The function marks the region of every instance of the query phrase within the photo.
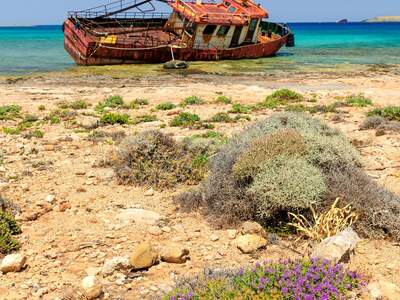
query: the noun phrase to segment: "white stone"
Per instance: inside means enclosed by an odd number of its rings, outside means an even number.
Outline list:
[[[219,240],[219,236],[218,236],[214,234],[210,236],[210,240],[213,242],[215,242]]]
[[[54,203],[55,199],[55,195],[47,195],[45,199],[45,201],[51,204]]]
[[[349,227],[334,236],[325,239],[313,249],[311,256],[313,258],[323,258],[337,263],[338,262],[346,259],[349,255],[355,248],[360,239],[355,231],[350,227]]]
[[[155,189],[151,188],[145,192],[145,196],[153,196],[154,194],[154,190]]]
[[[101,270],[101,273],[105,275],[110,275],[116,270],[122,269],[124,268],[128,268],[130,265],[129,261],[129,257],[114,257],[111,259],[106,260]]]
[[[101,285],[95,276],[88,276],[84,278],[83,277],[81,284],[82,287],[85,295],[88,300],[92,300],[98,298],[102,293],[102,287]]]
[[[383,279],[378,281],[372,282],[367,286],[368,292],[369,290],[370,299],[376,300],[381,299],[400,299],[400,288],[396,285]]]
[[[10,254],[6,256],[5,256],[1,262],[0,267],[0,272],[4,273],[13,272],[19,272],[25,266],[27,258],[24,255],[20,254]]]
[[[247,235],[242,235],[238,237],[235,241],[238,249],[242,251],[242,253],[249,254],[247,253],[252,253],[256,251],[261,248],[265,247],[267,245],[267,241],[262,237],[258,235],[254,234],[245,234]]]
[[[237,235],[238,231],[234,229],[228,229],[227,231],[227,235],[229,239],[235,239]]]

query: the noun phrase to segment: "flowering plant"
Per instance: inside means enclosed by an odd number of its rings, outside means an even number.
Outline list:
[[[252,268],[247,269],[241,268],[233,278],[224,278],[220,279],[216,278],[209,279],[205,278],[203,284],[197,284],[193,290],[183,288],[175,290],[164,298],[170,300],[237,299],[254,299],[315,300],[313,299],[327,300],[346,299],[349,292],[357,290],[365,284],[360,275],[355,272],[349,271],[343,268],[342,264],[332,264],[329,260],[312,259],[310,260],[283,260],[278,262],[266,261],[257,264]]]

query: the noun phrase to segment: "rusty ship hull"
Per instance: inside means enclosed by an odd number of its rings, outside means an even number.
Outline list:
[[[219,60],[252,59],[273,56],[292,39],[293,35],[288,28],[278,24],[260,21],[257,26],[259,33],[254,35],[251,42],[243,42],[237,45],[232,42],[236,38],[231,36],[232,44],[228,47],[214,47],[207,39],[212,37],[204,34],[201,44],[196,44],[196,34],[184,40],[184,34],[176,34],[176,28],[171,29],[170,18],[147,18],[142,20],[125,18],[118,21],[111,21],[106,18],[79,19],[75,16],[67,19],[63,26],[65,39],[64,44],[66,50],[78,65],[101,65],[147,63],[162,63],[173,60],[194,61],[212,61]],[[214,33],[215,41],[223,41],[224,37],[220,38]],[[224,20],[215,19],[215,22],[223,25]]]

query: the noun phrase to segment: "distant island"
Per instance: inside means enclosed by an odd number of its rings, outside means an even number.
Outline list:
[[[348,19],[340,19],[342,20],[337,21],[337,23],[348,23]]]
[[[363,22],[371,23],[384,22],[400,22],[400,16],[379,16],[374,18],[363,20]]]

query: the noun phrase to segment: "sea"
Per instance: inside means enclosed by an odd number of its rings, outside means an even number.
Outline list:
[[[251,60],[213,63],[221,69],[242,72],[253,71],[270,73],[277,70],[292,71],[306,69],[333,69],[343,67],[348,68],[367,65],[377,65],[381,66],[400,65],[400,23],[288,23],[295,35],[296,47],[292,48],[283,48],[276,57]],[[61,26],[35,26],[33,27],[0,27],[0,75],[23,75],[44,72],[69,70],[77,67],[63,48],[63,34]]]

